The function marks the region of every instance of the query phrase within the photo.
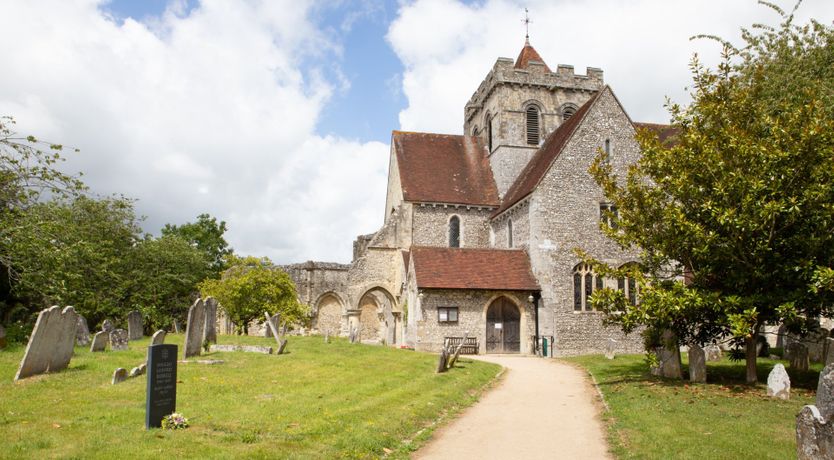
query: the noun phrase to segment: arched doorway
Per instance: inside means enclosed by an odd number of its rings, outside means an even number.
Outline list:
[[[487,311],[486,332],[486,353],[519,353],[521,346],[520,322],[521,317],[519,309],[506,297],[499,297],[489,306]]]
[[[400,343],[401,315],[391,295],[384,288],[376,287],[366,292],[360,299],[359,306],[360,341],[376,341],[392,345]]]
[[[334,294],[326,294],[320,299],[313,323],[313,327],[318,330],[323,334],[338,335],[341,329],[342,311],[342,305],[339,299]]]

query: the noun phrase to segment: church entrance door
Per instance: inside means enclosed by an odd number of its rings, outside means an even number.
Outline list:
[[[486,353],[520,353],[520,313],[518,308],[508,299],[504,297],[499,297],[489,306],[487,311],[486,348]]]

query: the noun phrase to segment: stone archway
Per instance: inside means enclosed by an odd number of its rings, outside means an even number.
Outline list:
[[[313,320],[313,328],[317,329],[323,334],[338,335],[341,329],[342,317],[342,302],[337,296],[331,293],[327,293],[322,296],[317,303],[316,314]]]
[[[486,353],[519,353],[521,349],[521,311],[514,303],[507,298],[502,296],[494,300],[489,306],[487,310],[486,333]]]
[[[399,311],[393,298],[388,291],[380,287],[376,287],[369,290],[359,299],[359,323],[361,327],[360,340],[365,341],[374,341],[391,345],[401,342],[401,332],[402,324]]]

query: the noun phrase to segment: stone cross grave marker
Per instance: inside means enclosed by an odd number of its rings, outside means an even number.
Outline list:
[[[95,333],[92,340],[90,351],[93,352],[104,352],[108,343],[109,339],[109,333],[104,331],[100,331]]]
[[[706,383],[707,376],[706,373],[706,358],[704,349],[697,344],[690,344],[688,355],[689,359],[689,365],[690,381],[694,383]]]
[[[111,331],[109,337],[110,341],[111,351],[121,351],[128,350],[128,343],[129,337],[127,332],[123,329],[116,329]]]
[[[128,337],[130,341],[138,340],[142,339],[143,335],[143,320],[142,316],[140,312],[134,310],[129,313],[127,317],[128,327]]]
[[[151,339],[151,346],[156,345],[163,344],[165,340],[166,335],[167,335],[165,330],[157,330],[153,335]]]
[[[204,337],[205,315],[205,308],[203,299],[197,299],[189,309],[188,313],[186,329],[186,335],[184,349],[184,359],[194,356],[199,356],[202,351],[202,346]]]
[[[91,340],[90,332],[88,326],[86,319],[83,316],[79,315],[78,316],[76,327],[76,334],[75,341],[78,346],[86,346],[90,344]]]
[[[773,368],[769,374],[767,380],[767,396],[784,400],[790,399],[790,387],[791,389],[790,379],[783,364],[777,363]]]
[[[77,314],[72,306],[62,309],[56,305],[40,312],[26,348],[25,353],[15,377],[15,381],[34,375],[50,372],[56,372],[67,368],[73,353],[76,334]]]
[[[217,300],[212,297],[207,297],[204,303],[205,313],[204,338],[204,342],[207,341],[211,343],[217,343],[217,333],[216,329],[217,317],[217,310],[218,304]]]
[[[177,346],[173,344],[150,345],[148,354],[147,371],[146,423],[146,429],[160,427],[163,417],[176,411],[177,354],[178,354]]]

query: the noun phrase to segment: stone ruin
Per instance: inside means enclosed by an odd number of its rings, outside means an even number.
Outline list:
[[[820,374],[816,397],[816,405],[805,405],[797,417],[796,430],[797,458],[801,460],[818,460],[834,458],[834,366],[828,364]]]
[[[67,368],[72,357],[76,336],[78,316],[73,307],[69,306],[62,309],[56,305],[40,312],[26,348],[24,355],[14,379],[16,381],[31,376],[48,372],[56,372]]]

